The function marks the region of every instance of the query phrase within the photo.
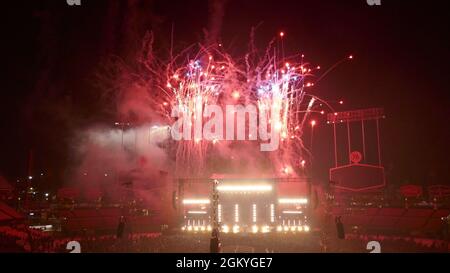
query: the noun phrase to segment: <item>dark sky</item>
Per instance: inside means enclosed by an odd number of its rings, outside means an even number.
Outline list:
[[[449,9],[439,1],[382,1],[382,6],[368,6],[365,0],[255,1],[228,0],[221,33],[224,45],[237,54],[245,52],[250,28],[261,23],[257,31],[257,46],[262,47],[282,29],[286,34],[284,43],[286,54],[303,52],[309,60],[326,68],[349,54],[355,55],[355,61],[343,64],[316,86],[314,93],[331,101],[343,99],[346,103],[338,110],[346,110],[370,107],[384,107],[387,118],[382,121],[382,147],[383,163],[389,171],[389,183],[449,183],[449,68]],[[162,50],[167,48],[173,22],[177,47],[200,41],[203,36],[202,29],[208,27],[208,1],[130,1],[82,0],[81,7],[68,7],[64,0],[44,0],[28,1],[21,0],[4,2],[2,42],[6,46],[2,60],[7,70],[1,97],[2,110],[0,143],[2,154],[0,161],[0,173],[11,179],[26,175],[29,150],[33,151],[34,175],[42,170],[49,174],[46,184],[59,185],[71,160],[69,152],[71,131],[92,122],[113,120],[112,116],[104,110],[93,77],[103,57],[113,54],[126,58],[140,42],[145,30],[152,29],[158,37],[157,46]],[[316,158],[315,173],[324,180],[332,161],[331,128],[318,116],[319,125],[315,130],[314,142]]]

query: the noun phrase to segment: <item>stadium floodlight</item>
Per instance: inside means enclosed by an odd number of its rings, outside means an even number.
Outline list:
[[[183,204],[198,204],[200,205],[205,204],[210,204],[210,200],[208,199],[184,199],[183,202]]]
[[[272,191],[272,186],[270,185],[219,185],[217,188],[218,191],[223,192],[265,192]]]
[[[278,200],[280,204],[306,204],[308,203],[308,199],[304,198],[281,198]]]

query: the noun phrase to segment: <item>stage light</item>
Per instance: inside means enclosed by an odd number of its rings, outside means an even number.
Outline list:
[[[304,198],[281,198],[278,200],[280,204],[306,204],[308,203],[308,199]]]
[[[207,231],[212,231],[212,229],[211,225],[208,225],[207,227]]]
[[[299,226],[297,227],[298,231],[301,231],[299,232],[303,231],[303,227],[302,226]]]
[[[274,204],[271,204],[270,207],[270,217],[271,223],[274,223],[275,221],[275,208]]]
[[[304,227],[304,231],[307,232],[311,231],[310,230],[310,227],[306,225]]]
[[[252,226],[252,231],[253,233],[257,233],[258,231],[258,227],[255,225]]]
[[[233,233],[239,233],[240,229],[241,228],[237,225],[234,225],[232,229]]]
[[[277,226],[277,231],[279,232],[283,231],[283,227],[281,226]]]
[[[210,204],[210,200],[206,199],[184,199],[183,202],[183,204]]]
[[[192,226],[188,226],[187,230],[188,228],[188,231],[192,231],[193,227],[192,229]]]
[[[188,214],[207,214],[207,212],[205,211],[188,211]]]
[[[295,226],[291,226],[290,229],[290,230],[294,232],[295,230],[296,232],[296,227]]]
[[[281,212],[284,214],[301,214],[304,212],[300,211],[292,210],[288,210],[286,211]]]
[[[228,233],[229,231],[229,227],[226,225],[224,225],[221,227],[221,231],[225,233]]]
[[[223,192],[263,192],[272,191],[272,186],[270,185],[221,185],[217,187],[217,190]]]
[[[266,225],[267,226],[263,226],[261,229],[262,234],[263,233],[267,233],[270,232],[270,227]]]
[[[284,226],[283,229],[285,231],[289,231],[289,227],[288,226]]]
[[[206,227],[204,226],[202,226],[201,229],[201,231],[206,231]]]

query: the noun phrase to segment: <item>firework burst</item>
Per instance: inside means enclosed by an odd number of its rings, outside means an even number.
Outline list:
[[[187,48],[167,61],[158,60],[153,54],[153,36],[147,34],[139,60],[143,68],[137,73],[136,82],[148,91],[150,96],[149,105],[164,121],[168,126],[176,121],[171,114],[175,106],[181,109],[184,117],[188,116],[188,124],[184,123],[184,140],[172,142],[175,147],[175,175],[189,177],[206,175],[211,172],[206,163],[215,156],[214,149],[221,145],[231,145],[221,137],[210,141],[203,140],[201,132],[190,133],[196,123],[204,123],[203,117],[198,115],[208,105],[217,105],[224,108],[228,105],[256,105],[259,113],[266,113],[268,131],[278,133],[280,141],[279,149],[264,156],[270,158],[273,171],[293,175],[305,166],[304,159],[309,153],[302,142],[303,128],[310,113],[323,111],[316,111],[319,105],[329,105],[317,97],[311,95],[306,91],[314,86],[314,75],[321,67],[313,66],[304,61],[304,56],[300,54],[289,57],[280,57],[275,46],[275,38],[261,54],[255,49],[240,58],[234,58],[221,47],[196,45]],[[249,135],[246,141],[256,140],[256,136]]]

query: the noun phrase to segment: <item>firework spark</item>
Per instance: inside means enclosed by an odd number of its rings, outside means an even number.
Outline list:
[[[150,34],[146,39],[140,60],[144,68],[139,74],[138,84],[147,89],[151,97],[150,107],[162,117],[168,125],[176,122],[171,114],[174,107],[181,109],[184,120],[183,125],[184,139],[173,143],[176,147],[175,152],[175,173],[179,176],[200,176],[208,173],[206,165],[209,159],[215,155],[214,150],[221,145],[231,145],[226,141],[220,141],[225,138],[204,141],[201,132],[191,132],[196,125],[203,127],[205,121],[202,116],[198,116],[207,105],[220,105],[223,109],[227,105],[256,105],[259,113],[266,113],[267,128],[279,135],[281,141],[279,149],[269,156],[274,170],[284,170],[280,173],[289,174],[285,170],[304,169],[304,159],[308,152],[302,142],[303,128],[310,114],[316,112],[325,113],[316,109],[320,106],[329,106],[326,102],[315,96],[310,95],[307,91],[315,85],[314,74],[321,66],[313,66],[304,61],[304,55],[300,54],[289,57],[280,57],[272,41],[263,53],[253,50],[241,58],[234,58],[223,50],[223,46],[190,46],[166,62],[158,60],[152,54],[153,39]],[[255,140],[256,136],[249,134],[247,140]],[[260,139],[267,140],[267,136],[260,135]],[[284,32],[278,39],[285,38]],[[259,124],[263,123],[260,115]]]

